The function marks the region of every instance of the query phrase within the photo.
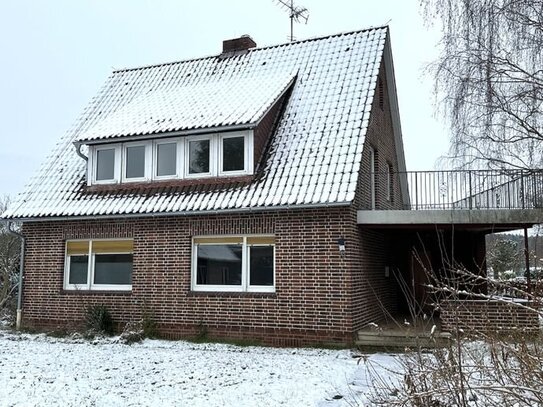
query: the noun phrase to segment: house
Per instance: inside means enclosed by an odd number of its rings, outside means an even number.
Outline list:
[[[394,270],[418,276],[412,261],[413,246],[422,240],[435,241],[435,229],[446,232],[456,225],[459,258],[469,264],[481,264],[485,233],[501,225],[504,229],[535,222],[531,213],[506,222],[498,216],[481,218],[462,212],[460,219],[452,221],[448,211],[412,211],[411,197],[419,197],[406,171],[389,33],[387,26],[261,48],[249,36],[224,41],[222,54],[178,62],[114,71],[70,132],[62,138],[35,178],[3,216],[5,222],[20,221],[26,244],[21,308],[23,325],[33,327],[69,327],[81,323],[87,305],[105,304],[119,324],[140,319],[143,314],[152,315],[163,335],[181,338],[204,330],[214,337],[249,338],[280,345],[334,342],[351,343],[360,327],[402,311],[403,304]]]

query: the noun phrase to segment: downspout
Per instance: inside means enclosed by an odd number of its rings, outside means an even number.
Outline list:
[[[21,234],[11,229],[12,222],[6,220],[7,231],[8,233],[21,239],[20,260],[18,290],[17,300],[16,323],[16,329],[20,330],[21,326],[22,316],[22,290],[24,270],[25,243],[25,237]]]
[[[88,162],[88,157],[84,155],[81,151],[82,144],[80,143],[74,143],[74,146],[76,150],[77,155],[83,159]]]

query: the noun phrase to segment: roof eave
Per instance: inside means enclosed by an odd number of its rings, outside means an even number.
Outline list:
[[[80,145],[90,145],[114,143],[122,141],[146,140],[155,139],[158,137],[162,138],[182,136],[186,136],[226,132],[249,130],[253,130],[258,125],[258,121],[244,124],[220,126],[194,129],[190,129],[177,131],[152,133],[139,135],[137,134],[122,136],[117,136],[93,140],[76,140],[72,143],[77,146]]]
[[[320,209],[342,207],[346,207],[351,205],[353,201],[341,201],[339,202],[308,204],[282,205],[270,207],[261,206],[257,207],[238,208],[215,210],[183,211],[161,212],[137,213],[112,214],[100,215],[85,215],[63,216],[27,217],[29,218],[21,217],[0,218],[5,221],[14,221],[23,223],[28,222],[66,221],[81,220],[125,219],[126,218],[145,218],[175,216],[187,216],[210,215],[255,212],[267,212],[287,210],[308,209]]]

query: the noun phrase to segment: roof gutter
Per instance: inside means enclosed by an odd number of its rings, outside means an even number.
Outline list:
[[[16,329],[20,330],[21,326],[22,316],[22,288],[24,272],[25,241],[26,242],[25,237],[21,234],[12,229],[13,222],[9,221],[4,221],[6,225],[6,229],[8,233],[20,239],[21,239],[20,259],[17,300]]]

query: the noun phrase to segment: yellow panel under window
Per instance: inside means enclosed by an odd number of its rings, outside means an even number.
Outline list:
[[[67,249],[67,254],[70,255],[87,255],[89,252],[89,241],[69,241],[66,243]]]
[[[275,238],[272,236],[254,236],[250,237],[247,237],[247,244],[252,245],[273,245],[275,242]]]
[[[133,253],[133,240],[96,240],[98,241],[93,241],[92,250],[93,253]]]
[[[243,238],[241,237],[202,237],[198,238],[194,238],[194,243],[199,244],[205,243],[208,244],[242,244],[243,242]]]

